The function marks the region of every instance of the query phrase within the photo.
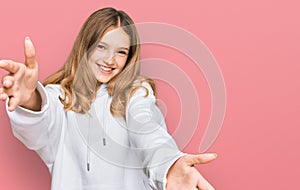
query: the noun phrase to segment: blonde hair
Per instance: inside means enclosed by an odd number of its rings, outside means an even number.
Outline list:
[[[125,119],[127,102],[138,88],[144,88],[141,84],[143,81],[150,83],[155,95],[155,85],[152,79],[146,77],[140,76],[140,50],[139,37],[133,21],[125,12],[116,10],[112,8],[103,8],[90,15],[83,25],[76,39],[70,54],[66,62],[61,69],[46,79],[43,84],[60,84],[60,85],[64,92],[64,97],[60,98],[65,110],[71,110],[80,113],[86,113],[89,111],[91,104],[94,100],[97,92],[101,84],[97,80],[88,63],[89,54],[95,49],[98,43],[108,29],[121,27],[129,35],[131,44],[125,66],[122,71],[108,82],[108,93],[112,98],[110,109],[113,116],[120,116]],[[147,89],[145,87],[146,92],[148,93]]]

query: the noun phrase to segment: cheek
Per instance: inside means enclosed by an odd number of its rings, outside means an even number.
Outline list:
[[[117,60],[116,61],[118,65],[119,69],[121,69],[125,66],[127,59],[127,57],[119,57],[115,59]]]
[[[95,62],[102,59],[105,55],[104,54],[104,53],[97,51],[96,51],[89,57],[91,58],[89,58],[91,62]]]

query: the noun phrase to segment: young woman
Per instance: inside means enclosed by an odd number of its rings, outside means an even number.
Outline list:
[[[89,190],[98,189],[114,190],[119,189],[132,190],[155,189],[166,189],[170,190],[183,189],[214,189],[193,166],[197,164],[206,163],[216,158],[216,154],[205,154],[191,155],[180,152],[172,138],[167,132],[163,117],[156,105],[155,92],[155,86],[152,80],[139,75],[140,66],[139,60],[140,50],[138,34],[133,22],[126,13],[110,8],[104,8],[95,12],[86,20],[77,37],[69,57],[61,69],[46,79],[43,85],[38,82],[38,65],[35,58],[35,49],[29,37],[25,37],[25,64],[7,60],[0,60],[0,68],[7,70],[9,74],[3,77],[0,93],[0,99],[7,102],[7,112],[10,119],[14,135],[30,149],[35,150],[48,167],[52,177],[51,190],[85,189]]]

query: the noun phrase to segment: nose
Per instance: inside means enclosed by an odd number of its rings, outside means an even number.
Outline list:
[[[113,52],[108,52],[105,57],[104,59],[104,63],[106,63],[108,65],[112,65],[114,63],[114,59],[115,55]]]

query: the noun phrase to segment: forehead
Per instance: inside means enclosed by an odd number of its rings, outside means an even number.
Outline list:
[[[118,28],[116,28],[110,29],[104,33],[103,37],[101,38],[100,42],[103,42],[109,45],[119,47],[127,47],[127,49],[130,45],[130,38],[128,34],[124,31],[122,27]]]

